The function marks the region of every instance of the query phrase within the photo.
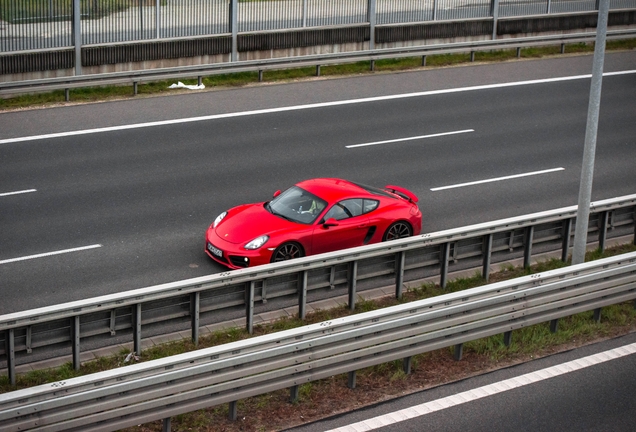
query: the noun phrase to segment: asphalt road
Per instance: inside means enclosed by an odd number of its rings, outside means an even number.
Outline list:
[[[591,73],[591,55],[399,73],[273,85],[94,104],[0,113],[0,314],[34,308],[223,271],[203,254],[203,233],[218,213],[234,205],[268,199],[272,193],[305,178],[335,176],[381,186],[390,183],[408,187],[421,197],[425,233],[576,204],[580,173],[590,79],[581,78],[503,86],[497,84],[578,76]],[[635,193],[636,73],[606,76],[604,80],[593,195],[594,200]],[[607,54],[605,72],[636,70],[636,52]],[[533,175],[442,190],[431,189],[523,174]],[[71,135],[66,132],[106,127],[114,129]],[[88,248],[68,253],[28,258],[75,248]],[[447,133],[453,134],[400,141],[395,140]],[[61,136],[10,140],[55,133]],[[346,146],[381,142],[392,142],[351,148]],[[196,121],[183,120],[208,115]]]
[[[430,389],[292,429],[287,432],[313,432],[339,430],[369,430],[354,427],[358,423],[381,416],[387,416],[384,424],[400,418],[399,411],[423,404],[437,410],[433,412],[372,430],[376,432],[469,431],[481,432],[516,431],[561,431],[565,432],[596,431],[628,432],[634,430],[634,413],[636,401],[632,396],[632,389],[636,382],[636,355],[631,354],[565,373],[569,362],[578,361],[581,366],[594,360],[580,360],[597,354],[607,360],[607,356],[599,354],[636,343],[636,333],[623,337],[588,346]],[[502,382],[546,369],[555,377],[543,372],[538,374],[545,379],[507,390]],[[443,409],[445,398],[449,398],[460,404]],[[483,397],[467,401],[466,392],[473,391]],[[476,390],[484,387],[488,389],[484,391]],[[529,382],[522,378],[521,382]]]

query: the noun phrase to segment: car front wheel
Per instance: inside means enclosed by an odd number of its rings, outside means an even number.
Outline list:
[[[296,258],[304,257],[304,253],[301,246],[296,243],[284,243],[277,248],[274,252],[272,256],[271,262],[278,262]]]

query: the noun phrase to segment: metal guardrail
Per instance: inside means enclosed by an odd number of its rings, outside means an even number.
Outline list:
[[[247,330],[252,332],[255,313],[269,300],[279,297],[297,296],[299,316],[305,318],[307,300],[312,291],[322,294],[346,290],[350,309],[355,307],[358,285],[370,288],[394,284],[396,297],[401,297],[405,281],[439,275],[441,286],[445,287],[449,271],[482,266],[482,276],[488,280],[491,264],[521,257],[527,267],[535,252],[561,251],[561,258],[566,261],[569,251],[577,205],[564,208],[392,241],[192,279],[0,316],[0,347],[11,382],[15,382],[17,360],[27,364],[36,352],[47,352],[61,347],[67,352],[72,351],[74,368],[79,369],[81,345],[97,341],[107,346],[114,335],[123,334],[132,339],[135,353],[141,352],[142,328],[145,334],[152,331],[159,334],[174,331],[175,324],[190,329],[193,342],[198,342],[200,328],[222,309],[229,310],[243,307]],[[608,238],[629,235],[636,241],[636,194],[591,203],[588,243],[597,241],[603,250]]]
[[[138,83],[149,82],[164,79],[198,78],[199,83],[203,76],[218,74],[258,71],[259,75],[266,70],[315,66],[318,76],[320,72],[320,66],[342,63],[362,61],[373,61],[382,59],[433,55],[463,52],[470,52],[473,61],[475,51],[508,49],[515,48],[519,51],[522,47],[549,45],[573,43],[595,40],[595,32],[581,33],[476,41],[421,46],[403,47],[292,57],[186,66],[110,73],[70,76],[22,81],[9,81],[0,83],[0,95],[10,95],[57,90],[107,85],[132,84],[136,95]],[[607,31],[607,39],[631,38],[636,36],[636,29]]]
[[[554,332],[559,318],[594,309],[594,318],[599,321],[602,307],[636,299],[636,252],[418,301],[184,354],[0,395],[0,429],[7,432],[28,430],[43,431],[109,431],[164,418],[164,431],[171,416],[230,402],[230,417],[236,419],[236,400],[291,387],[291,399],[297,399],[300,384],[349,372],[349,387],[355,387],[355,370],[403,358],[405,373],[410,371],[411,357],[417,354],[455,345],[456,358],[460,357],[462,343],[502,333],[506,344],[510,343],[513,330],[549,321]]]

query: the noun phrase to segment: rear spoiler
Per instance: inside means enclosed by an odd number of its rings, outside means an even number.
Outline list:
[[[398,195],[403,198],[413,203],[417,203],[418,202],[418,198],[415,194],[408,190],[404,188],[398,186],[390,185],[386,185],[385,190]]]

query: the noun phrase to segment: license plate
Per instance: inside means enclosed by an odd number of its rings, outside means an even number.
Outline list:
[[[220,258],[222,258],[223,254],[223,252],[219,249],[214,246],[210,243],[208,243],[207,247],[210,252],[214,255]]]

